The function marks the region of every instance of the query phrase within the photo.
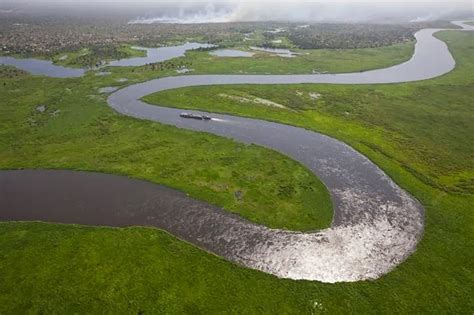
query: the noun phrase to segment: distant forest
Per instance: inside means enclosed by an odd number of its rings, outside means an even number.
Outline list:
[[[289,45],[305,49],[332,48],[336,49],[378,47],[404,42],[413,39],[413,34],[419,29],[429,27],[454,27],[447,22],[413,23],[403,25],[385,24],[323,24],[301,25],[296,23],[262,22],[217,23],[205,24],[127,24],[126,20],[121,19],[73,18],[18,15],[13,14],[0,18],[0,54],[12,54],[28,56],[41,55],[53,55],[59,52],[72,51],[86,47],[94,51],[94,56],[104,57],[111,56],[115,58],[126,57],[117,47],[124,44],[132,44],[153,47],[191,41],[207,42],[227,47],[249,46],[280,47]],[[257,34],[257,38],[250,42],[248,36]],[[94,60],[83,60],[90,63]],[[283,39],[283,45],[278,43]]]

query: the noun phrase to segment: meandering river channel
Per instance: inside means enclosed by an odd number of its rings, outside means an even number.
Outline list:
[[[65,171],[0,171],[0,220],[40,220],[57,222],[117,226],[142,225],[159,227],[204,249],[244,266],[260,270],[283,278],[314,280],[326,282],[355,281],[377,278],[393,269],[414,252],[423,232],[424,208],[411,196],[398,186],[381,170],[365,157],[347,145],[330,137],[300,128],[259,120],[225,115],[211,114],[213,121],[201,121],[179,118],[180,110],[147,104],[139,100],[144,96],[155,92],[190,86],[234,84],[292,84],[299,83],[372,84],[405,82],[429,79],[445,74],[454,68],[455,62],[445,43],[432,36],[439,29],[425,29],[416,33],[417,41],[413,57],[405,63],[389,68],[357,73],[298,75],[192,75],[162,78],[129,86],[115,92],[108,98],[108,105],[121,114],[230,138],[246,143],[253,143],[276,150],[302,163],[322,180],[330,192],[334,208],[334,219],[330,228],[309,233],[272,229],[252,223],[208,204],[192,199],[181,193],[158,185],[111,175]],[[458,22],[453,22],[468,31],[474,27]]]

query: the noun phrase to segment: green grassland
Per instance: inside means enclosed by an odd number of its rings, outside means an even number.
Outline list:
[[[447,42],[457,61],[456,70],[438,79],[406,84],[359,86],[309,85],[293,86],[231,86],[178,89],[149,96],[147,100],[170,106],[206,109],[284,122],[323,132],[346,142],[373,160],[398,183],[422,202],[426,209],[426,232],[417,252],[395,270],[377,280],[354,283],[326,284],[317,282],[284,280],[232,264],[183,242],[160,230],[139,227],[120,229],[37,223],[0,223],[0,313],[126,313],[421,313],[471,313],[474,308],[473,242],[474,228],[472,182],[472,109],[473,83],[473,34],[465,32],[443,32],[438,36]],[[120,116],[107,107],[104,96],[97,93],[98,87],[129,84],[152,77],[173,74],[173,70],[155,71],[143,67],[135,69],[112,69],[111,76],[97,77],[91,72],[85,78],[64,80],[14,75],[6,68],[0,73],[5,84],[0,86],[0,123],[0,168],[60,168],[94,170],[142,178],[181,189],[194,197],[206,200],[235,212],[235,190],[260,192],[255,198],[243,201],[237,208],[264,209],[258,218],[246,213],[240,213],[257,222],[297,229],[308,229],[307,220],[314,226],[327,224],[327,195],[316,178],[298,164],[270,150],[238,144],[229,140]],[[218,94],[269,99],[288,108],[282,109],[236,101]],[[294,196],[278,196],[278,186],[285,180],[298,188]],[[276,218],[272,216],[273,205],[287,202]],[[40,104],[48,105],[47,113],[39,114],[34,108]],[[127,77],[129,82],[117,84],[115,79]],[[320,93],[320,98],[314,100],[309,93]],[[216,149],[209,155],[209,144]],[[308,201],[308,191],[315,197]],[[190,164],[195,171],[186,170]]]

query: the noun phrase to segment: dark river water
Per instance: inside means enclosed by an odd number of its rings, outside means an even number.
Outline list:
[[[162,78],[129,86],[115,92],[108,97],[108,104],[119,113],[140,119],[150,120],[183,128],[210,133],[246,143],[254,143],[280,152],[303,164],[322,180],[330,192],[334,209],[334,219],[330,228],[309,233],[272,229],[249,222],[229,213],[160,186],[110,175],[61,171],[18,171],[0,172],[0,190],[6,198],[0,198],[0,206],[4,214],[2,219],[41,220],[82,224],[81,213],[88,218],[87,224],[120,226],[133,225],[147,225],[162,228],[187,241],[236,263],[284,278],[315,280],[326,282],[354,281],[377,278],[393,269],[414,252],[423,232],[424,210],[419,203],[391,180],[387,175],[368,159],[347,145],[333,138],[304,129],[266,121],[211,113],[211,122],[179,118],[181,110],[146,104],[139,100],[150,93],[182,87],[206,85],[244,84],[336,83],[340,84],[405,82],[432,78],[453,70],[455,63],[445,44],[431,35],[438,30],[427,29],[418,32],[415,53],[411,60],[398,66],[360,73],[309,75],[196,75]],[[88,209],[104,208],[103,213],[95,219]],[[71,214],[53,213],[60,203],[62,209],[70,209]],[[106,190],[113,186],[119,193],[110,195]],[[33,211],[35,207],[43,209],[51,215]],[[124,200],[121,207],[114,206],[117,200]],[[47,190],[50,184],[58,189]]]

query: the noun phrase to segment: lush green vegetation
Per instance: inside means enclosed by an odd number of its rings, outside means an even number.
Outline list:
[[[439,36],[447,42],[457,61],[456,71],[437,79],[411,84],[360,86],[287,86],[254,88],[250,86],[186,89],[165,92],[148,98],[170,106],[201,108],[271,119],[315,129],[346,141],[372,159],[396,181],[421,201],[426,209],[426,232],[417,252],[395,270],[378,280],[355,283],[327,284],[316,282],[283,280],[258,272],[239,267],[182,242],[162,231],[144,228],[115,229],[57,225],[40,223],[1,223],[0,230],[0,313],[46,312],[69,313],[75,312],[146,313],[158,312],[211,313],[233,312],[238,313],[470,313],[474,308],[472,297],[474,293],[473,254],[474,216],[471,210],[474,200],[469,179],[472,175],[472,119],[473,72],[472,47],[473,34],[465,32],[444,32]],[[135,71],[116,69],[110,76],[68,80],[34,79],[20,74],[13,79],[3,78],[7,86],[0,87],[1,102],[0,129],[0,164],[2,168],[23,167],[49,167],[96,170],[131,175],[178,187],[196,196],[211,189],[200,185],[217,182],[209,174],[196,172],[190,183],[176,182],[160,173],[163,167],[181,174],[174,152],[186,154],[186,162],[207,167],[220,162],[219,174],[250,166],[256,156],[263,161],[246,174],[260,174],[271,167],[271,173],[265,174],[265,180],[275,180],[290,168],[318,187],[314,178],[298,165],[271,151],[239,145],[227,140],[118,116],[106,107],[104,97],[96,94],[97,87],[111,85],[115,80],[126,75],[130,82],[144,79],[154,73],[141,67]],[[244,103],[217,94],[267,98],[298,112]],[[215,190],[212,197],[217,204],[226,205],[226,192]],[[258,198],[258,202],[276,204],[275,197],[266,191]],[[50,110],[41,115],[34,110],[38,103],[48,104]],[[216,151],[199,160],[209,143],[216,145]],[[184,150],[188,138],[194,139],[193,151]],[[49,115],[56,109],[62,110],[56,117]],[[229,166],[226,157],[236,157]],[[254,186],[265,184],[258,179]]]
[[[0,168],[6,169],[25,168],[59,168],[91,170],[128,175],[160,183],[186,191],[192,196],[223,207],[256,222],[275,227],[306,230],[329,226],[332,219],[331,202],[327,191],[323,184],[299,164],[275,152],[255,146],[249,146],[207,134],[199,134],[153,123],[122,117],[111,110],[105,103],[106,96],[98,94],[97,81],[115,82],[114,77],[104,78],[91,75],[84,79],[58,80],[25,77],[15,80],[6,80],[6,85],[0,88],[2,97],[5,101],[0,108],[2,127],[0,134]],[[47,109],[42,113],[34,108],[44,104]],[[208,154],[211,147],[213,154]]]
[[[474,167],[472,158],[474,149],[470,144],[474,142],[471,101],[474,94],[472,77],[468,72],[474,69],[469,62],[470,50],[456,56],[462,68],[440,79],[412,84],[372,85],[291,85],[282,87],[277,85],[256,85],[193,87],[162,92],[144,97],[148,102],[191,109],[199,109],[255,117],[287,123],[333,135],[349,143],[358,149],[362,147],[379,152],[396,161],[421,180],[444,190],[465,193],[474,193]],[[266,99],[282,105],[292,110],[284,110],[257,102],[250,101],[256,98]],[[468,37],[473,35],[456,35],[460,37]],[[455,36],[448,37],[443,38],[448,41]],[[371,139],[367,138],[369,130]]]

